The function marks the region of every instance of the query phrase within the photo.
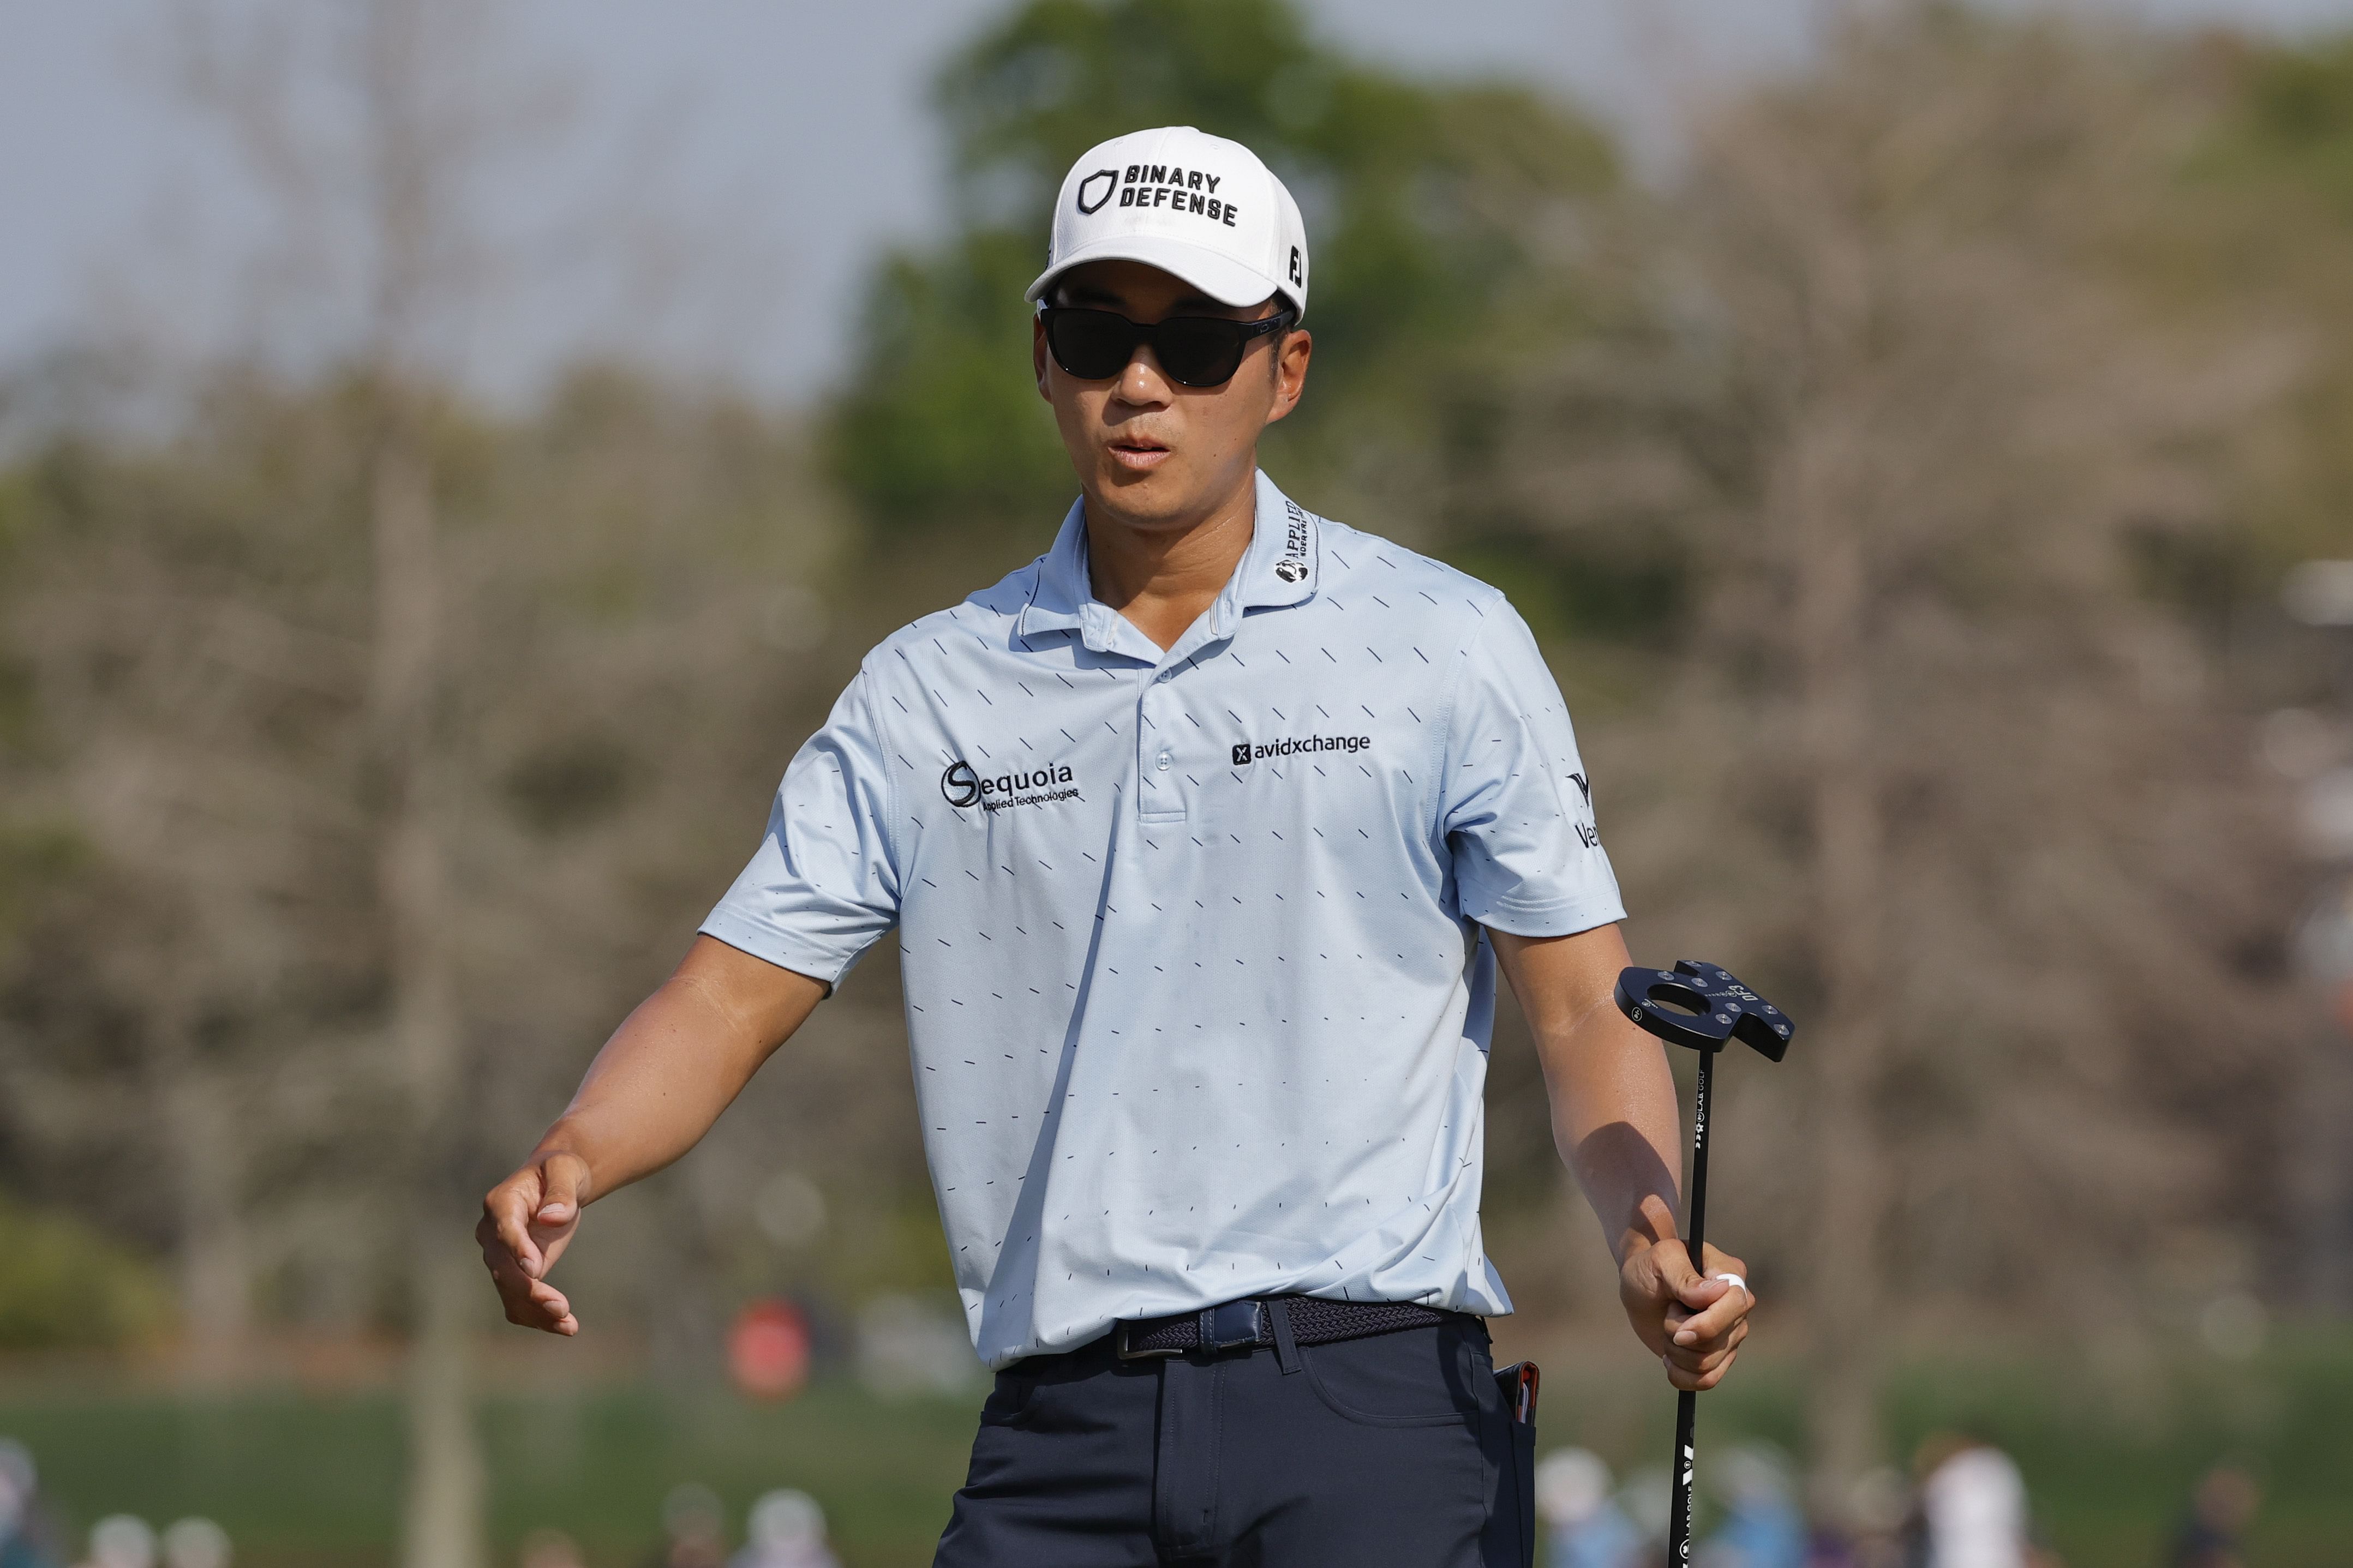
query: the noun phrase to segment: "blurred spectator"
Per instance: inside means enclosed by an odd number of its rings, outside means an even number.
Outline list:
[[[1702,1547],[1703,1568],[1805,1568],[1808,1556],[1808,1532],[1803,1512],[1796,1501],[1788,1460],[1777,1451],[1762,1444],[1745,1444],[1729,1448],[1715,1462],[1708,1474],[1726,1501],[1725,1519]]]
[[[49,1549],[37,1498],[37,1470],[30,1451],[15,1439],[0,1438],[0,1568],[53,1568],[58,1559]]]
[[[569,1536],[559,1531],[544,1529],[532,1532],[522,1541],[519,1561],[520,1568],[586,1568],[578,1545]]]
[[[229,1568],[232,1557],[231,1544],[226,1531],[216,1522],[201,1517],[187,1517],[175,1521],[162,1535],[162,1558],[164,1568]]]
[[[748,1544],[733,1558],[732,1568],[841,1568],[827,1543],[825,1521],[820,1507],[807,1493],[782,1488],[764,1494],[754,1505],[748,1520]]]
[[[727,1559],[723,1510],[719,1499],[709,1488],[692,1482],[674,1487],[664,1500],[663,1516],[666,1542],[654,1568],[725,1568]]]
[[[20,1490],[17,1482],[4,1469],[0,1469],[0,1568],[36,1568],[46,1561],[36,1554],[26,1525],[31,1500],[27,1490]]]
[[[101,1518],[90,1531],[89,1558],[85,1568],[155,1568],[157,1558],[157,1541],[153,1530],[142,1519],[126,1513]]]
[[[1586,1450],[1567,1447],[1546,1456],[1535,1473],[1535,1504],[1545,1525],[1546,1545],[1546,1568],[1630,1568],[1641,1559],[1641,1534],[1611,1497],[1612,1477],[1604,1460]]]
[[[2209,1470],[2194,1488],[2189,1514],[2181,1526],[2169,1560],[2169,1568],[2243,1568],[2242,1535],[2261,1502],[2260,1487],[2247,1472],[2226,1464]]]
[[[1926,1568],[2029,1568],[2028,1508],[2024,1483],[2015,1462],[1989,1443],[1974,1436],[1941,1432],[1924,1441],[1915,1466],[1920,1478],[1919,1513]]]
[[[1891,1466],[1869,1470],[1847,1488],[1840,1489],[1824,1477],[1819,1482],[1814,1502],[1817,1525],[1809,1547],[1808,1568],[1917,1568],[1920,1552],[1907,1549],[1905,1531],[1912,1511],[1912,1489],[1901,1472]]]

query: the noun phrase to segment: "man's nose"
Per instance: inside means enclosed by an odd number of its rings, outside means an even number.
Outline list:
[[[1171,396],[1170,384],[1149,343],[1138,343],[1122,374],[1116,390],[1122,400],[1134,404],[1156,404],[1167,402]]]

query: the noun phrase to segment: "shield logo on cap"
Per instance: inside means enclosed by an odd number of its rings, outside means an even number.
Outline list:
[[[1087,176],[1079,186],[1076,196],[1076,206],[1082,215],[1091,215],[1100,210],[1110,199],[1118,183],[1118,172],[1113,169],[1102,169]]]

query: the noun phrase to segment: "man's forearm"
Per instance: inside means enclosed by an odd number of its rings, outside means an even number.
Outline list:
[[[1616,925],[1560,938],[1527,938],[1492,932],[1498,955],[1530,1025],[1546,1080],[1556,1149],[1588,1197],[1619,1259],[1631,1247],[1661,1239],[1643,1213],[1645,1200],[1656,1196],[1673,1213],[1679,1191],[1681,1122],[1675,1088],[1662,1046],[1623,1018],[1611,1000],[1618,973],[1630,962]]]
[[[821,983],[761,962],[708,938],[701,938],[677,972],[626,1018],[596,1056],[569,1106],[541,1139],[533,1161],[559,1152],[572,1153],[588,1167],[585,1199],[590,1201],[668,1166],[698,1143],[774,1049],[805,1020],[827,992]]]
[[[1543,1047],[1556,1148],[1578,1182],[1620,1261],[1633,1247],[1651,1245],[1662,1238],[1643,1212],[1645,1200],[1657,1196],[1673,1215],[1679,1196],[1681,1128],[1673,1079],[1662,1046],[1608,1006],[1592,1011],[1567,1039]]]

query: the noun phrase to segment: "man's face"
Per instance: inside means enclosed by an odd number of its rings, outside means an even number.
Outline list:
[[[1303,330],[1261,336],[1250,343],[1235,375],[1220,386],[1185,387],[1165,374],[1149,344],[1139,344],[1124,369],[1110,379],[1080,379],[1053,362],[1041,324],[1033,329],[1033,363],[1040,393],[1051,405],[1074,468],[1089,499],[1130,527],[1179,530],[1200,521],[1250,479],[1261,431],[1295,407],[1303,387],[1313,342]],[[1280,297],[1244,309],[1220,305],[1166,271],[1134,261],[1111,260],[1077,267],[1059,280],[1050,299],[1054,304],[1110,311],[1143,324],[1175,316],[1214,316],[1240,321],[1264,320],[1283,307]]]

